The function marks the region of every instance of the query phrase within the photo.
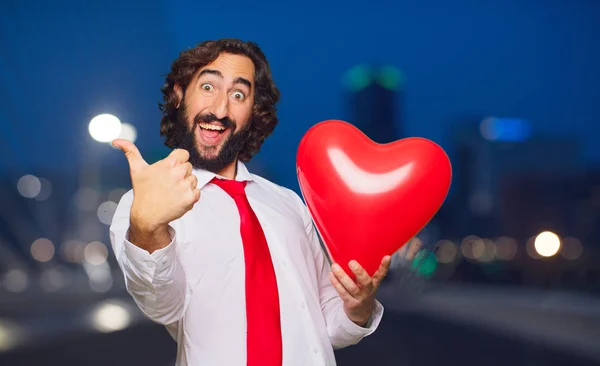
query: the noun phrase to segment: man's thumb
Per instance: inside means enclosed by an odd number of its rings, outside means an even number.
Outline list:
[[[148,166],[147,162],[143,158],[140,153],[137,147],[130,141],[123,139],[115,139],[112,143],[113,146],[123,151],[128,161],[131,170],[134,171]]]

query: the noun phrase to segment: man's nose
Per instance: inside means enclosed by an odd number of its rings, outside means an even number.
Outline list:
[[[213,103],[209,111],[213,114],[219,119],[224,118],[228,116],[228,112],[229,100],[227,93],[219,93],[213,101]]]

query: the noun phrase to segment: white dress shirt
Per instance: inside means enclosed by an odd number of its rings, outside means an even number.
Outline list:
[[[170,223],[172,242],[166,247],[151,254],[128,241],[129,218],[133,195],[131,190],[122,197],[111,224],[110,235],[111,243],[118,262],[123,272],[127,289],[143,313],[153,321],[165,325],[177,343],[177,365],[220,366],[244,366],[246,361],[245,267],[238,209],[231,197],[219,187],[209,183],[215,174],[202,170],[194,170],[201,193],[200,201],[182,217]],[[280,300],[283,352],[283,366],[336,365],[333,350],[358,343],[361,339],[375,331],[383,314],[383,306],[378,302],[367,329],[356,325],[345,314],[342,301],[329,279],[330,266],[324,254],[307,208],[296,193],[253,174],[240,161],[236,180],[247,180],[246,192],[251,206],[260,221],[269,246],[277,279]]]

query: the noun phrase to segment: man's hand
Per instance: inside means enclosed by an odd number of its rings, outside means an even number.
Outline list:
[[[131,226],[137,237],[146,237],[159,231],[163,237],[167,232],[167,227],[170,222],[179,218],[189,211],[200,198],[200,190],[196,188],[198,179],[192,174],[192,165],[188,162],[189,154],[186,150],[176,149],[166,158],[151,165],[144,160],[136,146],[132,142],[121,139],[113,140],[113,145],[123,151],[129,164],[134,197],[131,210]]]
[[[344,310],[349,319],[358,325],[364,327],[368,321],[375,308],[375,298],[376,292],[382,280],[386,276],[390,266],[391,260],[391,256],[385,256],[382,260],[381,265],[371,278],[361,265],[357,261],[353,260],[349,262],[349,267],[356,276],[357,282],[352,280],[336,262],[332,266],[332,271],[330,274],[330,280],[338,292],[344,303]]]

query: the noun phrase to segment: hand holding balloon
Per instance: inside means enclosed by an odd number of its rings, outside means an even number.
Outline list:
[[[365,326],[369,319],[375,308],[375,296],[380,284],[387,274],[391,261],[391,256],[385,256],[382,261],[378,269],[371,278],[366,270],[355,260],[349,261],[349,266],[356,278],[356,283],[336,262],[332,266],[332,271],[330,274],[330,279],[344,303],[344,310],[350,320],[361,326]]]

